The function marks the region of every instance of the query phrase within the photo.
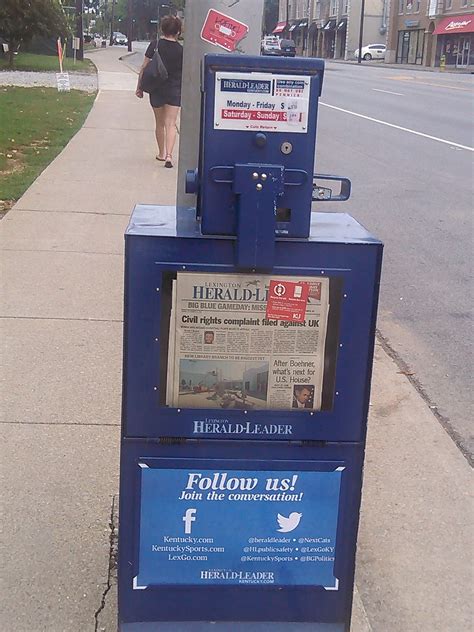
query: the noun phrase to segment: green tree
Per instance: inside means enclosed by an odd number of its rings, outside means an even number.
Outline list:
[[[264,0],[264,30],[265,34],[271,33],[275,27],[278,21],[279,5],[279,0]]]
[[[0,0],[0,35],[9,45],[9,59],[10,67],[13,67],[14,53],[21,44],[27,43],[36,35],[51,37],[67,36],[69,29],[64,11],[59,0]]]

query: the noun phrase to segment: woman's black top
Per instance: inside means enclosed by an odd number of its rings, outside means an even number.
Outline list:
[[[153,107],[160,107],[165,104],[179,106],[181,102],[181,88],[183,55],[183,48],[178,42],[164,39],[158,39],[158,52],[168,72],[168,80],[160,87],[159,92],[150,94],[150,100]],[[144,55],[151,60],[157,46],[157,41],[153,40],[149,45]]]

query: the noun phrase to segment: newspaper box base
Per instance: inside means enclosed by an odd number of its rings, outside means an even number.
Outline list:
[[[201,314],[195,313],[199,336],[189,327],[184,339],[174,332],[182,324],[184,313],[175,308],[181,278],[190,286],[188,273],[205,275],[205,287],[218,288],[227,275],[254,274],[256,279],[246,279],[247,292],[255,292],[259,271],[236,268],[236,238],[202,235],[193,210],[140,205],[135,208],[125,235],[125,295],[119,551],[119,624],[122,632],[153,630],[204,630],[210,620],[220,629],[297,629],[297,624],[326,632],[349,631],[356,544],[382,250],[382,244],[346,213],[313,213],[310,237],[303,239],[277,238],[271,280],[281,281],[279,292],[292,277],[310,284],[305,318],[326,292],[327,336],[323,339],[324,354],[317,379],[297,384],[306,350],[303,343],[293,349],[295,374],[273,360],[265,360],[266,344],[255,342],[269,324],[279,330],[275,348],[285,355],[286,326],[310,327],[309,323],[262,323],[248,338],[251,342],[231,359],[245,365],[238,375],[224,375],[229,355],[207,352],[210,347],[225,349],[230,331],[236,350],[247,333],[238,327],[247,325],[239,305],[228,329],[209,327],[202,331]],[[266,374],[276,382],[292,381],[294,400],[287,396],[282,405],[269,406],[269,377],[246,365],[245,352],[267,362]],[[200,360],[199,381],[194,380],[192,367],[175,371],[182,354],[199,347],[203,355],[188,353],[185,360]],[[211,307],[217,319],[222,306],[216,301]],[[189,309],[206,310],[205,304],[189,305]],[[175,391],[170,401],[170,379]],[[265,314],[265,299],[258,307]]]
[[[261,629],[254,622],[313,622],[311,629],[329,632],[348,630],[352,601],[354,563],[361,483],[362,446],[327,445],[319,448],[258,443],[246,446],[246,457],[242,459],[242,446],[233,441],[163,446],[124,438],[122,445],[119,547],[119,611],[120,631],[161,629],[204,630],[196,621],[248,622],[248,629]],[[247,481],[258,481],[255,491],[263,489],[267,480],[294,476],[296,495],[274,494],[253,494],[223,490],[223,474]],[[195,479],[212,474],[220,488],[189,499],[182,498],[191,474]],[[145,627],[146,622],[187,622],[181,627]],[[281,522],[281,516],[290,519],[295,512],[300,515],[298,525],[290,531],[285,531],[293,526]],[[194,519],[187,529],[186,516]]]

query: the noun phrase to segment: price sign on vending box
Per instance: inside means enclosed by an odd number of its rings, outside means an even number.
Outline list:
[[[238,43],[247,35],[249,28],[247,25],[231,17],[210,8],[201,32],[201,38],[205,41],[231,52],[235,51]]]

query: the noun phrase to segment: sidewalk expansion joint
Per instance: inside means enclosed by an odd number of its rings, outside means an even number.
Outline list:
[[[0,320],[31,320],[54,321],[79,322],[95,322],[114,323],[118,323],[123,324],[123,319],[116,319],[94,318],[78,318],[56,317],[27,316],[16,316],[0,315]]]
[[[382,348],[398,367],[400,371],[408,380],[423,400],[429,406],[430,411],[453,441],[461,453],[465,458],[471,467],[474,467],[474,457],[464,445],[462,436],[456,431],[448,417],[440,413],[437,406],[426,391],[419,379],[412,374],[409,366],[391,345],[386,337],[377,328],[376,333],[377,339]]]
[[[58,422],[24,421],[6,421],[0,420],[0,425],[24,425],[33,426],[37,425],[42,426],[56,426],[67,427],[71,426],[86,427],[107,427],[120,428],[121,425],[120,422],[113,423],[109,423],[75,422]]]
[[[104,628],[99,628],[99,619],[100,613],[104,610],[107,596],[112,586],[113,581],[116,576],[117,568],[118,530],[116,508],[116,503],[117,495],[112,496],[112,503],[109,521],[109,527],[110,531],[109,538],[109,546],[108,569],[106,585],[102,594],[100,606],[96,611],[94,615],[95,623],[94,632],[99,632],[106,629]]]
[[[13,207],[10,212],[14,210],[16,214],[17,213],[25,212],[46,213],[51,213],[70,214],[74,215],[79,214],[86,214],[102,216],[110,216],[128,218],[129,212],[128,214],[124,213],[105,212],[76,210],[76,211],[63,210],[45,209],[39,209],[17,208]],[[90,128],[93,129],[101,129],[99,128]]]
[[[116,256],[123,257],[123,253],[111,252],[90,251],[69,249],[71,250],[63,250],[47,248],[37,248],[33,249],[19,248],[2,248],[1,251],[4,252],[28,252],[33,253],[44,252],[53,254],[74,254],[97,255]]]

